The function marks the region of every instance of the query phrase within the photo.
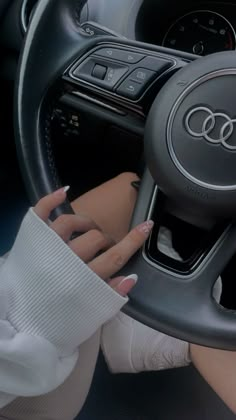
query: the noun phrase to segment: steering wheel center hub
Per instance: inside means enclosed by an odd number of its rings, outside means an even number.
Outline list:
[[[234,213],[236,204],[236,118],[235,106],[236,69],[232,67],[228,68],[219,68],[219,57],[226,53],[220,53],[196,61],[182,70],[171,79],[165,86],[154,102],[147,124],[146,133],[146,144],[147,157],[152,175],[161,189],[173,198],[182,197],[190,205],[197,205],[209,213],[217,213],[221,212],[223,217]],[[215,60],[216,56],[218,61],[216,66]]]
[[[236,142],[236,115],[233,108],[234,93],[231,86],[235,83],[236,76],[236,72],[232,71],[226,75],[222,72],[209,74],[192,84],[176,102],[169,117],[167,129],[167,138],[169,153],[174,163],[183,175],[199,186],[217,190],[235,190],[236,186],[235,172]]]

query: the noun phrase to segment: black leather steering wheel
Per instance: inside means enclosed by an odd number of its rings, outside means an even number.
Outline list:
[[[130,296],[130,301],[124,310],[128,314],[155,329],[191,342],[223,349],[236,350],[236,314],[218,305],[212,296],[214,283],[236,250],[236,228],[233,222],[236,206],[236,152],[235,115],[236,59],[235,52],[220,53],[196,60],[195,56],[120,38],[107,34],[105,28],[98,28],[88,35],[78,22],[78,0],[41,0],[38,4],[28,31],[21,56],[16,84],[15,107],[15,123],[18,154],[26,186],[33,203],[43,196],[59,187],[60,183],[50,141],[50,127],[45,118],[46,111],[55,98],[62,98],[66,102],[88,110],[93,106],[97,114],[115,124],[140,134],[145,131],[145,150],[147,169],[144,175],[133,220],[133,225],[160,214],[164,200],[174,213],[193,224],[204,224],[206,228],[215,225],[219,226],[217,233],[201,255],[197,256],[187,270],[180,266],[155,258],[149,253],[151,241],[129,262],[123,273],[137,272],[140,280]],[[71,205],[67,204],[57,212],[72,212]]]

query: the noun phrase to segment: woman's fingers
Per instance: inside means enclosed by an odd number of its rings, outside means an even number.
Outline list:
[[[128,294],[135,285],[137,283],[138,277],[136,274],[133,274],[127,277],[118,277],[113,279],[108,282],[109,286],[122,296],[127,296]]]
[[[70,239],[71,235],[75,232],[79,232],[83,233],[88,231],[92,229],[98,229],[98,227],[94,221],[88,217],[82,214],[76,215],[69,215],[63,214],[57,218],[54,222],[50,224],[51,229],[53,230],[66,242]],[[66,187],[58,190],[53,193],[48,195],[44,197],[38,202],[34,208],[35,213],[44,221],[47,222],[49,218],[52,211],[61,204],[65,201],[67,192],[70,187]]]
[[[72,251],[80,257],[86,263],[92,260],[99,252],[104,251],[110,248],[114,243],[112,239],[107,235],[103,233],[97,229],[92,228],[89,232],[73,240],[68,244]]]
[[[114,246],[104,253],[96,258],[88,264],[91,269],[99,276],[104,279],[108,279],[121,269],[146,241],[153,227],[153,221],[148,221],[143,223],[135,228],[122,240],[118,244]]]
[[[100,277],[105,280],[108,279],[121,269],[146,241],[153,227],[153,221],[148,221],[143,223],[135,228],[123,239],[115,246],[109,237],[98,229],[96,224],[90,219],[82,215],[62,215],[53,222],[50,226],[64,241],[68,242],[74,232],[88,232],[77,238],[72,240],[68,244],[71,249],[87,264]],[[53,210],[65,201],[68,188],[67,186],[41,199],[34,208],[35,213],[44,221],[47,222]],[[131,275],[126,278],[122,277],[118,277],[107,282],[117,293],[123,296],[127,295],[136,283],[137,279],[137,275]],[[95,256],[103,250],[107,250],[100,255]]]
[[[88,217],[80,215],[68,215],[64,214],[60,216],[54,221],[54,222],[50,224],[51,229],[53,229],[66,243],[70,239],[73,233],[78,232],[83,233],[89,231],[93,229],[98,229],[96,223]],[[72,242],[71,241],[70,245],[74,243]]]
[[[50,214],[53,210],[64,202],[66,198],[66,193],[69,189],[69,187],[65,187],[58,190],[53,193],[48,195],[44,197],[38,202],[34,208],[35,213],[44,221],[47,222],[49,218]]]

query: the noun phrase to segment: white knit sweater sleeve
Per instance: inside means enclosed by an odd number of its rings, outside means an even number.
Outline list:
[[[127,300],[116,293],[100,278],[85,265],[55,233],[30,209],[23,222],[12,250],[0,267],[0,406],[4,406],[17,396],[33,396],[45,394],[59,386],[70,374],[78,359],[78,346],[85,341],[103,324],[118,313]]]

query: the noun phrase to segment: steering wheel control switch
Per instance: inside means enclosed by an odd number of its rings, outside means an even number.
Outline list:
[[[92,76],[98,79],[103,80],[104,80],[107,73],[107,69],[108,70],[106,66],[98,65],[100,64],[95,64],[92,74]]]
[[[118,94],[134,100],[138,98],[142,92],[143,90],[143,85],[133,81],[130,79],[126,79],[117,90],[117,92]]]
[[[139,83],[144,84],[150,81],[156,76],[156,73],[145,68],[138,68],[130,75],[130,79]]]
[[[117,83],[121,80],[123,76],[127,73],[129,69],[127,66],[120,63],[111,62],[95,57],[89,57],[78,66],[73,69],[72,74],[73,78],[86,81],[104,88],[108,90],[112,90]]]
[[[148,85],[157,75],[158,74],[154,72],[146,69],[140,68],[136,70],[127,78],[125,80],[120,86],[117,90],[117,93],[131,99],[137,99],[143,92]]]
[[[96,55],[103,57],[130,64],[135,64],[141,61],[145,56],[141,54],[132,52],[133,51],[128,51],[120,49],[114,48],[108,48],[110,47],[106,48],[100,49],[96,51]]]
[[[121,34],[114,31],[110,28],[105,27],[97,22],[93,21],[86,21],[80,24],[80,29],[83,30],[86,35],[90,37],[102,36],[109,35],[107,36],[121,37]],[[86,0],[85,0],[86,2],[88,1]]]

